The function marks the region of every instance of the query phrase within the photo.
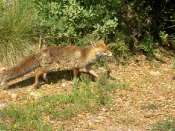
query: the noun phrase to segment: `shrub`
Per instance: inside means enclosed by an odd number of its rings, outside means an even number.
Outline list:
[[[23,53],[28,50],[31,44],[31,40],[30,36],[32,31],[32,26],[34,23],[36,17],[34,11],[32,2],[27,0],[15,0],[13,1],[1,1],[0,4],[0,42],[1,46],[0,51],[0,57],[1,61],[2,61],[7,64],[7,63],[14,64],[19,56]]]
[[[85,41],[83,41],[87,35],[94,36],[90,38],[98,38],[102,37],[104,38],[111,34],[115,33],[115,30],[118,24],[118,22],[114,12],[112,14],[109,7],[102,2],[108,3],[110,1],[104,2],[106,1],[99,1],[90,3],[86,1],[76,0],[67,0],[55,1],[41,0],[39,1],[35,1],[36,7],[38,13],[39,19],[38,27],[40,31],[37,32],[44,34],[43,35],[47,38],[55,38],[53,39],[48,39],[48,41],[60,44],[61,43],[65,43],[74,42],[80,44],[81,44]]]

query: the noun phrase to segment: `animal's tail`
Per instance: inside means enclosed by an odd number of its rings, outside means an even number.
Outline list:
[[[11,68],[6,70],[4,74],[6,76],[5,80],[6,78],[6,81],[12,80],[24,75],[27,73],[31,72],[32,71],[40,66],[40,63],[39,58],[40,54],[35,54],[33,55],[32,55],[24,59],[22,62],[15,66]]]

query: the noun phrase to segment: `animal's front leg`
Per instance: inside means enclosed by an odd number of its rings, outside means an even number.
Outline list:
[[[89,74],[93,75],[94,77],[98,78],[98,74],[93,70],[91,70],[93,69],[89,70]]]
[[[42,68],[40,68],[36,70],[35,73],[35,83],[33,85],[34,88],[39,88],[39,78],[42,74],[44,80],[47,81],[47,76],[46,78],[47,73],[46,69]]]
[[[91,67],[85,67],[87,68],[82,68],[78,71],[82,72],[87,73],[91,75],[96,78],[98,78],[98,77],[97,73],[90,68]]]

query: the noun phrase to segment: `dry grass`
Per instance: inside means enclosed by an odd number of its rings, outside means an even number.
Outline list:
[[[113,85],[109,85],[106,91],[104,86],[104,92],[100,95],[102,96],[107,94],[103,93],[108,90],[109,101],[112,103],[108,106],[101,106],[94,112],[90,112],[86,110],[76,112],[72,111],[76,114],[72,116],[67,119],[62,120],[56,119],[52,119],[46,115],[44,121],[52,125],[52,129],[54,130],[59,128],[63,130],[93,130],[91,129],[100,130],[126,130],[130,129],[138,131],[145,130],[150,130],[154,127],[161,127],[162,122],[164,119],[171,118],[175,117],[175,103],[174,105],[175,97],[175,81],[171,80],[174,75],[174,70],[172,67],[173,60],[172,57],[164,57],[165,64],[157,61],[148,61],[142,56],[137,56],[136,58],[132,58],[126,65],[117,65],[111,64],[109,65],[112,71],[112,76],[116,78],[116,80],[111,80],[112,82],[119,83],[126,83],[123,85],[116,85],[119,87],[114,89]],[[34,95],[31,93],[33,92],[30,87],[20,88],[11,89],[6,91],[0,91],[0,103],[7,103],[24,104],[29,101],[35,101],[44,96],[50,96],[67,93],[68,96],[72,91],[72,85],[71,81],[63,80],[59,80],[58,82],[51,84],[47,85],[43,85],[40,90],[35,91]],[[93,86],[94,82],[89,85]],[[166,124],[162,129],[166,128]],[[172,127],[173,131],[174,129],[173,125]]]

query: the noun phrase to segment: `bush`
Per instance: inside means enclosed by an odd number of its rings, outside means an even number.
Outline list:
[[[146,55],[152,56],[154,52],[154,42],[152,37],[148,36],[149,37],[145,37],[141,42],[142,42],[139,46],[140,49],[142,50],[146,53],[148,54]]]
[[[0,32],[1,50],[0,58],[8,63],[14,63],[19,55],[26,49],[28,50],[34,37],[40,38],[40,36],[49,44],[64,44],[75,43],[78,45],[85,45],[91,41],[102,38],[108,41],[108,43],[112,42],[116,42],[114,51],[115,55],[125,53],[128,48],[134,51],[142,50],[150,55],[153,51],[156,46],[153,44],[162,42],[164,46],[173,44],[174,40],[174,17],[175,19],[174,10],[174,5],[172,1],[166,1],[164,0],[160,2],[142,0],[144,1],[133,0],[129,1],[115,0],[44,0],[13,0],[8,1],[0,0]],[[170,37],[172,42],[170,43],[169,42]],[[125,48],[118,48],[123,47]]]
[[[1,0],[0,5],[0,42],[1,46],[0,51],[0,58],[3,63],[8,64],[14,64],[19,56],[20,56],[28,50],[31,45],[31,34],[33,25],[35,21],[36,15],[35,15],[32,2],[27,0],[19,0],[7,1],[3,1]]]
[[[67,0],[55,1],[41,0],[39,1],[35,1],[39,19],[38,27],[39,29],[38,33],[42,33],[46,38],[52,38],[48,40],[48,41],[57,43],[58,41],[58,44],[62,43],[66,43],[73,42],[81,44],[80,41],[85,42],[80,39],[84,39],[87,35],[93,36],[90,38],[98,38],[102,37],[104,38],[115,33],[115,30],[118,24],[117,18],[116,17],[114,13],[111,13],[111,11],[109,7],[101,1],[94,2],[90,3],[86,1],[76,0]],[[107,3],[110,1],[104,2]]]

